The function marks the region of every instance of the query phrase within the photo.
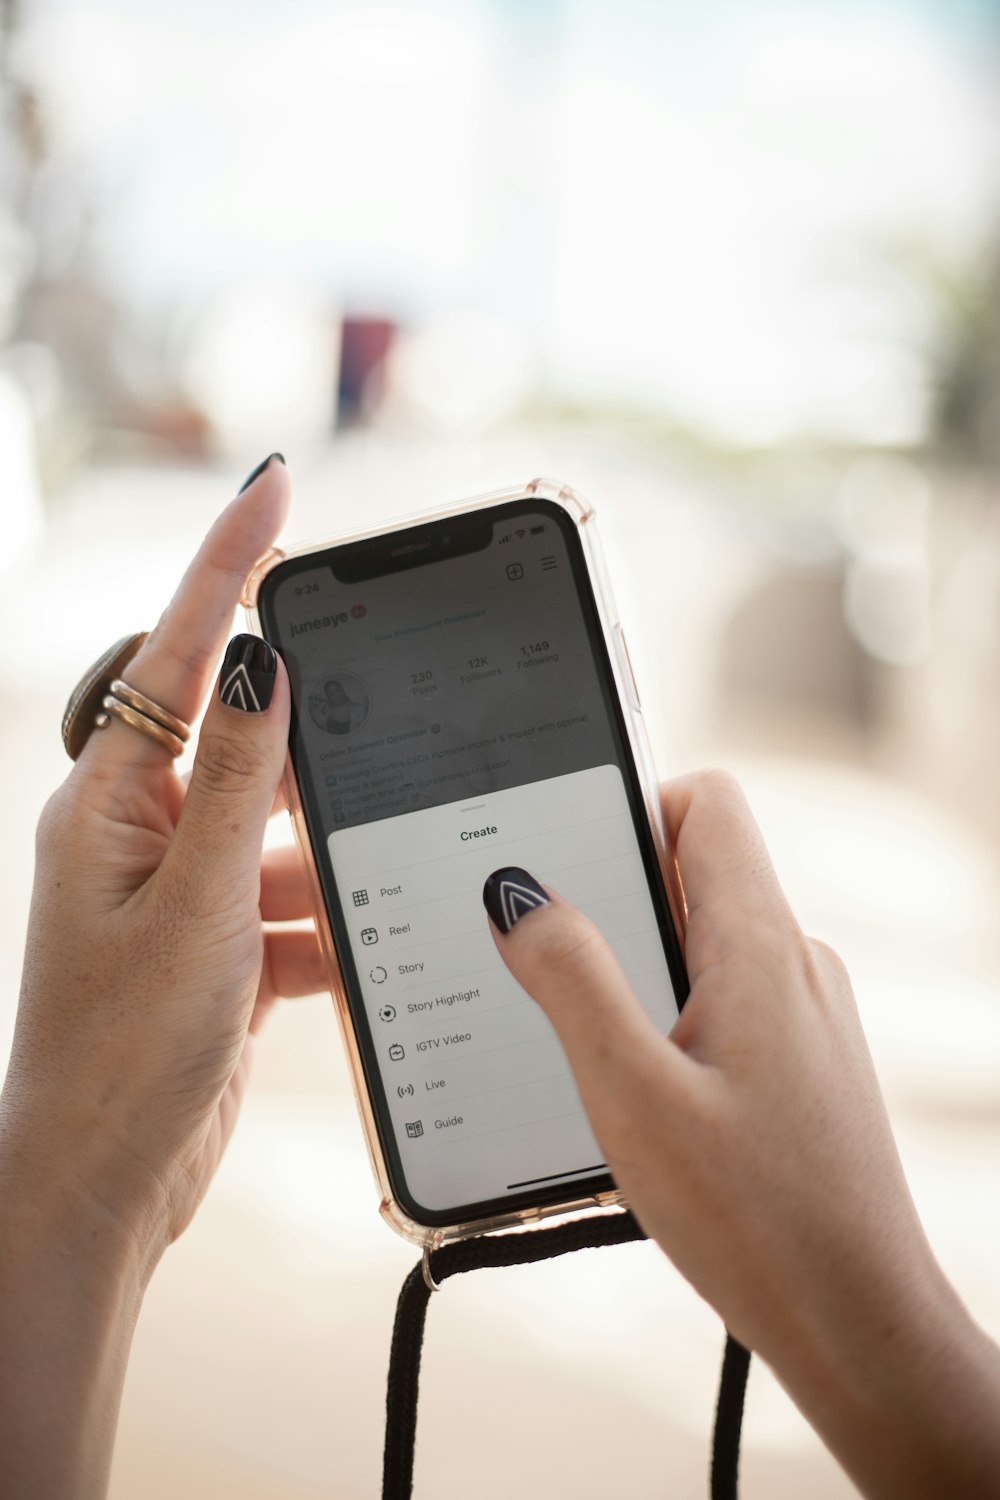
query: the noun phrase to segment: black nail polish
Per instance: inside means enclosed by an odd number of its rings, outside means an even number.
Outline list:
[[[284,466],[286,462],[284,456],[276,451],[271,453],[250,472],[239,489],[238,494],[242,494],[265,470],[273,459],[278,459]]]
[[[550,899],[543,889],[533,877],[520,867],[506,867],[493,872],[486,881],[483,890],[483,901],[489,915],[501,932],[508,933],[518,920],[529,912],[548,904]]]
[[[261,638],[248,634],[239,634],[231,640],[227,649],[220,676],[219,692],[222,702],[248,713],[263,712],[269,707],[273,692],[276,669],[276,656],[272,647]]]

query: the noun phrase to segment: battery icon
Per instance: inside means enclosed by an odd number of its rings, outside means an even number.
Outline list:
[[[533,526],[530,529],[530,534],[535,535],[543,533],[546,529],[545,524]]]

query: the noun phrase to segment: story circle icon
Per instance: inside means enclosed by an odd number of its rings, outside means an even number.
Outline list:
[[[381,966],[376,966],[370,970],[370,978],[373,983],[377,984],[381,984],[385,982],[387,978],[387,972],[385,968]]]
[[[385,1005],[379,1009],[378,1014],[380,1019],[384,1022],[391,1022],[395,1019],[396,1011],[392,1005]]]

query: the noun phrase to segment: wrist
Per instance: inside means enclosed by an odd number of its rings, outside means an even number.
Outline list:
[[[103,1281],[128,1290],[139,1300],[168,1241],[162,1188],[136,1162],[125,1168],[101,1124],[82,1119],[70,1120],[65,1107],[60,1113],[37,1100],[30,1109],[14,1107],[7,1097],[0,1098],[0,1202],[5,1230],[15,1243],[70,1257],[81,1279],[97,1284]]]
[[[803,1316],[797,1333],[770,1360],[777,1376],[861,1491],[872,1500],[931,1500],[946,1493],[955,1500],[975,1500],[1000,1488],[1000,1445],[994,1416],[1000,1402],[1000,1351],[975,1324],[921,1237],[908,1259],[894,1258],[883,1277],[871,1272],[840,1300],[821,1292],[816,1310]]]
[[[100,1500],[106,1492],[113,1440],[129,1348],[151,1266],[136,1235],[39,1142],[23,1145],[0,1117],[0,1347],[5,1351],[0,1369],[0,1449],[11,1494],[30,1494],[40,1500]]]

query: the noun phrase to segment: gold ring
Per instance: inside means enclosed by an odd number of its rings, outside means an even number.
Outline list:
[[[70,697],[62,720],[62,736],[67,753],[76,761],[95,727],[105,729],[114,717],[154,739],[176,757],[191,733],[188,725],[150,698],[127,684],[120,675],[147,639],[146,632],[139,632],[117,641],[87,670]]]
[[[181,753],[184,747],[184,740],[144,713],[138,711],[109,692],[102,700],[102,708],[104,712],[98,714],[94,721],[94,727],[101,729],[106,728],[110,721],[110,716],[116,717],[125,723],[152,738],[162,745],[175,757]]]
[[[114,697],[170,732],[183,743],[189,738],[190,730],[186,723],[166,710],[160,705],[128,684],[120,677],[111,681],[109,691]]]

